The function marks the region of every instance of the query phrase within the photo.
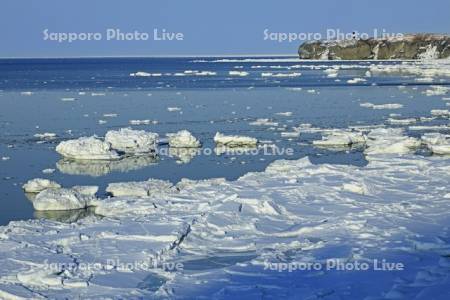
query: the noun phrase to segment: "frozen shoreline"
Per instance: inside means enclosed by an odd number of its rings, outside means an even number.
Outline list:
[[[146,197],[114,197],[98,201],[95,212],[107,216],[102,219],[91,217],[67,224],[44,220],[17,221],[0,228],[0,261],[3,266],[0,277],[0,295],[6,299],[13,299],[12,295],[24,297],[59,297],[79,295],[83,297],[108,297],[117,298],[133,295],[137,297],[190,297],[212,293],[218,297],[224,293],[241,293],[248,296],[263,294],[292,296],[299,292],[298,288],[282,289],[284,280],[300,279],[315,274],[319,284],[301,287],[302,292],[312,295],[322,292],[324,283],[338,273],[332,272],[321,274],[316,272],[284,273],[264,269],[264,263],[295,262],[331,258],[363,260],[388,257],[390,261],[402,261],[408,268],[404,273],[371,273],[365,291],[359,287],[344,291],[348,297],[379,296],[385,293],[398,294],[409,297],[427,291],[430,287],[448,284],[441,276],[448,276],[450,270],[439,257],[450,252],[449,233],[445,228],[450,218],[448,201],[450,195],[445,188],[450,181],[450,171],[446,158],[436,157],[427,158],[411,155],[373,155],[367,167],[356,167],[340,165],[312,165],[307,158],[293,161],[275,161],[262,173],[250,173],[233,182],[217,179],[199,181],[183,180],[172,188],[161,189]],[[125,263],[158,258],[162,261],[183,263],[184,271],[170,272],[158,268],[150,271],[120,271],[108,264],[107,259]],[[280,278],[276,285],[255,287],[251,280],[264,280],[261,275]],[[72,267],[50,270],[45,268],[45,261]],[[201,272],[189,266],[196,260],[205,260]],[[222,257],[230,261],[219,267],[213,263],[215,257]],[[76,266],[97,264],[99,269],[80,270]],[[412,262],[411,257],[429,257],[423,262]],[[411,279],[401,284],[394,282],[398,276]],[[379,280],[378,288],[368,288],[372,280]],[[335,296],[342,293],[337,280],[334,289]],[[417,275],[424,270],[429,274],[426,280]],[[347,278],[353,280],[361,273],[355,272]],[[156,281],[156,286],[151,290],[144,288],[146,284],[154,286]],[[192,284],[201,281],[201,285]]]

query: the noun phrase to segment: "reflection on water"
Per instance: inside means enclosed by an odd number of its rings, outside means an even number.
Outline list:
[[[72,223],[89,216],[96,216],[100,219],[102,217],[95,215],[95,207],[89,207],[86,209],[73,210],[57,211],[34,211],[34,217],[38,219],[47,219],[60,222],[68,223]]]
[[[174,157],[177,159],[177,163],[188,163],[199,153],[199,149],[197,148],[169,148],[169,156]]]
[[[76,160],[62,159],[56,163],[56,165],[59,171],[65,174],[74,175],[86,175],[94,177],[102,176],[114,172],[127,172],[144,168],[157,163],[158,157],[154,155],[149,155],[147,156],[130,156],[117,161],[107,161],[85,160]]]

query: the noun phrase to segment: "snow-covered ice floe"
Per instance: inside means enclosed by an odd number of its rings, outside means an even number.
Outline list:
[[[369,132],[366,143],[367,147],[365,150],[365,154],[369,155],[380,154],[403,154],[414,153],[422,144],[420,140],[412,137],[404,136],[404,129],[400,128],[379,128],[373,130]]]
[[[249,72],[243,71],[229,71],[229,75],[232,76],[237,76],[244,77],[249,75]]]
[[[256,126],[278,126],[278,122],[275,122],[270,119],[266,118],[259,118],[254,121],[250,122],[249,125]]]
[[[255,138],[246,136],[230,135],[225,135],[218,132],[217,132],[215,136],[214,137],[214,141],[217,145],[221,145],[229,147],[251,146],[256,146],[258,142],[259,141]]]
[[[76,187],[70,188],[58,188],[46,189],[40,192],[32,201],[33,207],[37,210],[43,211],[52,210],[71,210],[82,209],[86,208],[92,204],[96,199],[95,195],[99,187],[93,186],[88,186],[86,187],[80,186]]]
[[[427,133],[422,136],[422,141],[425,143],[432,153],[442,155],[449,155],[450,153],[450,135],[443,134],[439,133]]]
[[[387,121],[389,124],[396,125],[408,125],[413,124],[417,122],[417,119],[415,118],[406,118],[402,119],[392,118],[388,118]]]
[[[371,299],[394,295],[411,300],[425,294],[434,299],[448,288],[450,241],[447,221],[450,216],[448,186],[450,176],[448,160],[438,157],[426,157],[413,155],[375,154],[365,167],[344,165],[312,164],[308,159],[275,161],[263,172],[250,173],[232,182],[221,179],[196,181],[183,180],[173,187],[168,183],[158,182],[152,187],[144,189],[143,195],[113,197],[94,201],[96,213],[105,216],[101,219],[90,217],[68,224],[46,220],[14,221],[0,228],[0,298],[90,298],[135,299],[158,298],[251,298],[263,295],[278,298],[312,297],[330,292],[334,298]],[[278,271],[286,264],[326,263],[328,259],[344,262],[370,262],[375,259],[404,264],[404,271],[381,272],[343,271],[334,270]],[[391,135],[401,136],[401,131],[370,133],[369,138]],[[162,263],[182,264],[182,270],[170,271]],[[134,185],[119,187],[126,194],[135,193]],[[157,262],[157,266],[142,270],[143,262]],[[358,278],[358,285],[348,284]],[[292,282],[305,283],[296,286]]]
[[[401,104],[396,103],[380,104],[374,104],[367,102],[363,103],[360,103],[361,108],[362,107],[376,109],[399,109],[403,107],[403,105]]]
[[[147,132],[143,130],[135,130],[128,128],[122,128],[116,131],[108,131],[105,136],[105,142],[109,143],[113,149],[126,153],[136,154],[153,152],[156,150],[156,146],[158,138],[158,133]]]
[[[364,145],[366,141],[366,137],[362,133],[350,131],[342,130],[336,130],[326,133],[322,138],[322,140],[317,140],[313,141],[313,145],[321,147],[338,147],[356,145]]]
[[[114,150],[112,148],[110,143],[103,141],[98,138],[94,136],[92,137],[83,137],[73,140],[63,141],[56,147],[56,151],[63,156],[67,158],[73,159],[86,160],[113,160],[120,159],[120,155]]]
[[[363,78],[352,78],[354,79],[347,80],[347,83],[352,84],[358,84],[356,83],[366,82],[367,80]]]
[[[181,130],[176,133],[167,134],[168,138],[168,142],[170,147],[179,148],[197,148],[201,146],[201,144],[199,140],[192,135],[189,131],[185,130]]]
[[[61,188],[61,185],[54,181],[53,181],[46,179],[39,178],[35,178],[35,179],[30,180],[24,184],[22,188],[23,188],[26,193],[38,193],[44,190],[49,189],[54,189]]]

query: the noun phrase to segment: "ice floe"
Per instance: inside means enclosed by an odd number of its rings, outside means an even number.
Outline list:
[[[230,135],[225,135],[218,132],[217,132],[215,136],[214,137],[214,141],[216,144],[225,146],[229,147],[250,146],[254,146],[257,144],[258,140],[255,138],[246,136]]]
[[[86,188],[79,187],[70,189],[64,188],[46,189],[37,194],[35,198],[32,202],[33,205],[36,210],[69,210],[82,209],[87,207],[96,199],[95,194],[96,190],[92,194],[93,190],[92,187]]]
[[[404,134],[404,129],[400,128],[378,128],[370,131],[367,137],[367,148],[364,152],[369,155],[380,154],[403,154],[414,153],[421,145],[421,141],[415,138],[406,136]]]
[[[137,154],[147,153],[155,151],[158,138],[158,134],[141,130],[135,130],[128,128],[122,128],[118,130],[108,131],[105,136],[105,142],[109,143],[113,149],[126,153]]]
[[[35,139],[36,138],[45,140],[50,139],[54,139],[58,136],[54,133],[50,133],[46,132],[44,133],[40,133],[34,134]]]
[[[229,71],[229,75],[232,76],[237,76],[244,77],[249,75],[249,72],[243,71]]]
[[[397,118],[388,118],[387,121],[389,124],[396,125],[408,125],[413,124],[417,122],[417,119],[415,118],[395,119]]]
[[[168,138],[168,142],[170,147],[179,148],[196,148],[201,146],[201,144],[199,140],[192,135],[189,131],[185,130],[181,130],[176,133],[167,134]]]
[[[63,141],[56,147],[56,151],[63,156],[67,158],[73,159],[88,160],[111,160],[120,159],[119,154],[114,150],[112,148],[110,143],[103,141],[94,136],[92,137],[83,137],[73,140]]]
[[[439,96],[446,95],[450,89],[450,88],[443,86],[431,86],[429,90],[428,88],[424,93],[428,96]]]
[[[23,185],[23,188],[25,192],[30,193],[38,193],[44,190],[49,189],[54,189],[61,188],[61,185],[56,182],[46,179],[39,178],[35,178],[35,179],[30,180]]]
[[[266,118],[259,118],[254,121],[250,122],[249,125],[258,126],[278,126],[278,122],[275,122],[270,119]]]
[[[363,102],[365,103],[360,103],[361,108],[362,107],[376,109],[380,109],[378,110],[385,109],[398,109],[403,108],[403,105],[401,104],[396,103],[380,104],[375,104],[368,102]]]
[[[439,117],[450,117],[450,111],[447,109],[435,109],[430,111],[431,115]]]
[[[261,77],[270,77],[281,78],[298,77],[302,75],[302,74],[298,72],[288,73],[277,73],[267,72],[263,72],[262,74],[261,72]]]
[[[313,141],[313,145],[321,147],[337,147],[355,145],[363,145],[366,141],[366,137],[362,134],[358,132],[347,131],[343,130],[339,131],[335,130],[337,131],[332,131],[325,134],[322,138],[322,140],[317,140]]]
[[[432,153],[442,155],[446,155],[450,154],[450,135],[443,134],[437,133],[427,133],[422,136],[422,139]]]
[[[352,78],[354,79],[347,80],[347,83],[352,84],[358,84],[356,83],[366,82],[367,80],[363,78]]]

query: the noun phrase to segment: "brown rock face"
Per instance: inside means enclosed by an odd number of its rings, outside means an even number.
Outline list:
[[[416,34],[414,35],[406,35],[402,38],[380,39],[354,40],[322,41],[306,42],[299,47],[299,59],[349,60],[384,59],[415,59],[438,58],[445,58],[450,57],[450,36],[446,35],[424,34]]]

